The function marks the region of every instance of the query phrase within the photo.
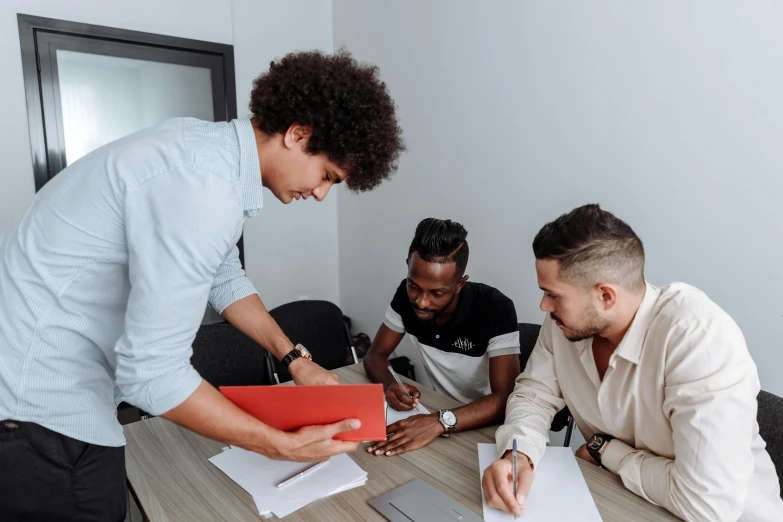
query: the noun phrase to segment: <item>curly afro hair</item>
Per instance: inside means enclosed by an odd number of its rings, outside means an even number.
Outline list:
[[[404,149],[402,133],[395,116],[395,105],[379,75],[378,67],[359,63],[346,51],[342,49],[333,55],[326,55],[318,51],[293,53],[270,63],[269,71],[260,75],[254,82],[254,88],[251,95],[250,108],[260,130],[268,134],[285,133],[293,123],[311,127],[312,133],[308,141],[307,152],[311,154],[325,153],[328,158],[347,171],[346,185],[353,191],[360,192],[373,189],[396,170],[398,157]]]

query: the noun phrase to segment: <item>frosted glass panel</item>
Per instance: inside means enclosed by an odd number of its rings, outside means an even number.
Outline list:
[[[211,73],[207,68],[187,66],[61,50],[56,50],[66,158],[66,164],[70,164],[91,151],[107,143],[170,118],[188,116],[210,121],[214,120]]]

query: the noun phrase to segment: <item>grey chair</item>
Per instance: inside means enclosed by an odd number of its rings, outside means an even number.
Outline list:
[[[541,325],[528,323],[519,323],[518,326],[520,337],[520,371],[524,370],[537,341]],[[569,447],[574,428],[574,420],[568,408],[569,407],[565,407],[557,413],[553,419],[550,429],[556,432],[562,431],[566,427],[566,432],[563,446]]]
[[[332,302],[318,300],[302,300],[290,302],[275,308],[269,312],[286,335],[294,344],[302,343],[312,355],[314,361],[324,368],[330,370],[346,366],[346,361],[359,362],[351,343],[351,336],[345,323],[341,309]],[[273,368],[272,379],[277,382],[285,382],[292,378],[276,358],[270,357]]]
[[[758,396],[758,407],[757,418],[761,437],[767,444],[766,448],[774,464],[781,486],[781,495],[783,498],[783,398],[762,390]]]

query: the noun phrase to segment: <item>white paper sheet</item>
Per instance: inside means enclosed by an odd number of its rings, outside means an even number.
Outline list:
[[[361,468],[347,455],[343,454],[332,457],[326,465],[283,488],[277,488],[276,484],[309,465],[305,463],[272,460],[259,454],[238,448],[232,448],[208,459],[217,467],[244,489],[252,495],[262,515],[268,510],[281,518],[314,501],[334,493],[338,490],[358,483],[366,479],[367,473]]]
[[[524,506],[524,517],[516,520],[527,522],[572,521],[589,522],[601,522],[601,518],[571,449],[566,447],[547,447],[535,471],[535,478],[529,495]],[[480,475],[483,481],[484,470],[497,459],[496,444],[478,444],[478,448]],[[498,522],[515,521],[514,516],[489,507],[484,499],[483,488],[482,493],[483,513],[485,522]]]
[[[365,478],[360,481],[353,483],[338,489],[326,496],[335,495],[354,488],[364,486],[368,480]],[[259,512],[259,514],[265,518],[270,518],[272,515],[271,511],[263,506],[254,496],[253,498],[256,506]]]
[[[415,415],[424,414],[428,414],[431,412],[425,408],[420,402],[418,406],[419,410],[418,412],[415,408],[411,410],[407,411],[398,411],[393,408],[386,403],[385,402],[386,412],[386,425],[388,426],[396,422],[407,418]]]

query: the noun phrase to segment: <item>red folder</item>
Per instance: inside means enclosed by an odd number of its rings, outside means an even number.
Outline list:
[[[220,387],[221,393],[238,407],[274,428],[284,431],[293,431],[303,426],[331,424],[342,420],[355,418],[361,420],[361,427],[357,430],[336,435],[335,439],[350,441],[378,441],[386,439],[386,430],[383,386],[379,384],[341,384],[343,385],[297,386],[252,386]]]

